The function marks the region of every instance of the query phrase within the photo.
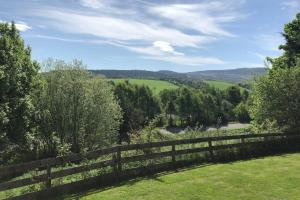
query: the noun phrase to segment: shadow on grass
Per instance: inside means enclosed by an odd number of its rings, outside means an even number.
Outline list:
[[[276,153],[273,151],[268,152],[264,152],[259,155],[250,151],[248,155],[244,155],[240,157],[233,154],[228,156],[228,154],[224,157],[225,154],[216,154],[214,160],[207,161],[207,158],[203,158],[195,160],[191,160],[187,162],[183,165],[174,167],[175,168],[162,172],[153,173],[149,175],[137,177],[134,177],[123,180],[118,183],[111,184],[107,186],[96,186],[92,189],[90,189],[71,194],[61,196],[56,199],[79,199],[85,196],[94,194],[98,193],[114,188],[120,187],[125,185],[130,187],[136,184],[141,181],[146,180],[151,180],[163,183],[165,182],[161,178],[161,176],[182,172],[194,169],[202,168],[213,165],[218,164],[231,164],[257,159],[262,159],[266,157],[275,156],[279,156],[284,157],[288,156],[285,154],[295,153],[299,153],[300,149],[294,150],[289,149],[289,150],[278,153]],[[235,152],[236,154],[240,154],[242,152]]]

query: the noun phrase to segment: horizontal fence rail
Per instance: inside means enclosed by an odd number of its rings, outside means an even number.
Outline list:
[[[84,183],[91,183],[95,184],[115,179],[130,177],[141,174],[151,172],[167,169],[177,163],[183,162],[185,160],[177,161],[177,158],[183,155],[199,153],[203,152],[209,154],[210,160],[214,160],[215,151],[233,148],[242,148],[251,145],[262,145],[269,142],[282,141],[293,138],[300,138],[300,134],[276,133],[273,134],[244,134],[228,136],[205,137],[188,139],[154,142],[138,144],[132,144],[116,146],[89,152],[83,155],[79,154],[72,154],[65,156],[54,158],[50,158],[9,166],[0,167],[0,192],[26,186],[40,183],[44,184],[45,188],[39,191],[21,195],[13,198],[20,199],[35,199],[36,195],[40,195],[61,190],[62,191],[67,188],[75,188]],[[112,171],[104,172],[100,175],[64,184],[54,186],[51,182],[55,179],[94,170],[104,169],[109,167]],[[123,170],[125,164],[137,162],[144,162],[155,159],[164,159],[169,157],[170,161],[154,165],[151,162],[149,166],[137,167],[131,167]],[[29,172],[40,172],[40,174],[25,178],[18,178],[13,176],[25,174]],[[75,164],[69,168],[65,166],[69,164]],[[106,159],[98,159],[101,157],[106,157]],[[129,152],[135,150],[135,154]],[[199,146],[193,146],[198,144],[203,144]],[[9,180],[8,177],[15,177]],[[164,151],[160,150],[165,147]],[[86,162],[93,160],[91,163]],[[188,147],[183,146],[188,144]]]

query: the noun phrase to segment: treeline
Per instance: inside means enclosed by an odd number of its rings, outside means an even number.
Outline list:
[[[198,89],[188,86],[182,86],[178,89],[168,90],[161,91],[159,95],[155,96],[147,86],[141,86],[129,83],[129,81],[124,81],[126,82],[115,84],[111,82],[114,87],[115,94],[123,111],[123,122],[120,129],[120,142],[123,140],[128,141],[131,133],[139,130],[146,125],[156,116],[160,114],[160,126],[171,127],[190,127],[201,126],[205,127],[213,125],[219,126],[235,120],[243,122],[249,122],[250,118],[248,112],[248,99],[249,93],[246,89],[242,90],[237,86],[233,86],[224,91],[219,90],[206,85],[202,85]]]
[[[46,63],[39,64],[31,60],[31,49],[25,46],[19,32],[16,28],[14,23],[10,24],[6,24],[0,23],[0,165],[5,164],[61,155],[71,152],[83,152],[110,145],[117,143],[119,128],[122,121],[121,108],[113,93],[113,87],[105,80],[96,76],[93,76],[85,70],[85,66],[80,62],[76,60],[68,64],[61,61],[48,60]]]
[[[224,92],[209,87],[201,82],[194,82],[178,83],[181,87],[176,90],[164,90],[156,97],[147,86],[139,86],[126,82],[115,85],[102,77],[91,74],[81,62],[76,60],[70,63],[50,59],[40,64],[31,60],[31,49],[25,45],[13,22],[12,24],[0,24],[0,94],[0,164],[30,160],[61,155],[71,152],[83,152],[125,141],[130,142],[130,134],[136,134],[147,125],[153,119],[159,115],[157,126],[174,127],[182,127],[202,125],[206,126],[225,123],[236,119],[235,110],[240,104],[247,101],[246,89],[242,94],[239,87],[233,87]]]
[[[252,119],[253,127],[258,131],[298,131],[300,127],[300,44],[300,13],[295,20],[285,26],[283,35],[287,43],[279,47],[283,50],[283,55],[277,58],[268,58],[269,62],[272,67],[265,76],[255,80],[252,90],[249,97],[249,90],[233,86],[224,91],[218,90],[202,83],[190,82],[178,83],[181,87],[174,90],[164,90],[158,95],[154,95],[149,87],[134,85],[127,82],[115,84],[101,77],[89,73],[81,62],[75,60],[70,63],[52,60],[39,64],[31,59],[31,49],[25,46],[20,34],[13,23],[9,24],[0,23],[0,165],[62,155],[72,152],[81,153],[125,141],[129,143],[132,133],[136,136],[143,132],[149,135],[147,141],[151,139],[151,131],[153,127],[194,127],[219,126],[233,120],[244,122],[250,122],[249,112]]]

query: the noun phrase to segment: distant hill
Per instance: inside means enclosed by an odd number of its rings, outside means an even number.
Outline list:
[[[193,79],[210,80],[222,80],[220,81],[239,83],[244,82],[248,80],[252,80],[255,75],[261,75],[265,73],[266,73],[267,69],[265,68],[240,68],[238,69],[218,70],[211,70],[203,71],[191,72],[187,73],[188,76]]]
[[[121,79],[116,78],[112,79],[108,79],[116,83],[120,83],[125,81],[125,80],[129,81],[129,83],[140,85],[146,85],[152,90],[154,94],[158,95],[160,91],[167,89],[177,89],[178,87],[178,86],[174,84],[167,81],[157,80],[151,80],[133,79]]]
[[[200,71],[184,73],[176,73],[178,72],[164,70],[160,71],[134,70],[89,70],[95,74],[100,74],[105,76],[108,78],[126,78],[147,79],[155,79],[159,80],[172,79],[177,79],[200,80],[216,80],[235,83],[241,83],[252,79],[256,75],[261,75],[267,72],[267,68],[238,68],[240,69],[218,70],[214,70]]]

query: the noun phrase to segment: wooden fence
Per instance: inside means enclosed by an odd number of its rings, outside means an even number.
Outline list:
[[[175,166],[179,166],[184,160],[177,160],[178,157],[188,154],[207,153],[209,160],[214,160],[214,155],[218,150],[247,147],[249,145],[260,145],[272,141],[278,141],[282,142],[288,139],[295,138],[300,138],[299,134],[242,134],[244,135],[223,136],[196,138],[138,144],[121,145],[89,152],[84,155],[77,154],[73,154],[61,157],[44,159],[0,168],[0,192],[40,183],[44,183],[44,187],[42,190],[23,194],[19,196],[9,197],[12,199],[36,199],[54,194],[76,191],[84,186],[100,186],[141,175],[145,175],[171,169]],[[112,171],[103,172],[94,176],[64,184],[56,185],[52,184],[53,180],[71,175],[87,172],[93,170],[97,170],[109,167]],[[165,162],[137,167],[133,165],[123,169],[126,164],[156,159],[163,159],[170,158]],[[11,179],[9,181],[7,177],[13,177],[17,176],[31,171],[45,173],[26,178]],[[89,160],[95,160],[91,164],[80,165],[79,162]],[[72,167],[63,168],[68,163],[77,163]],[[98,158],[103,156],[110,157],[110,159],[102,160]],[[130,154],[130,151],[139,151],[141,154]],[[161,150],[155,151],[150,151],[155,148]]]

